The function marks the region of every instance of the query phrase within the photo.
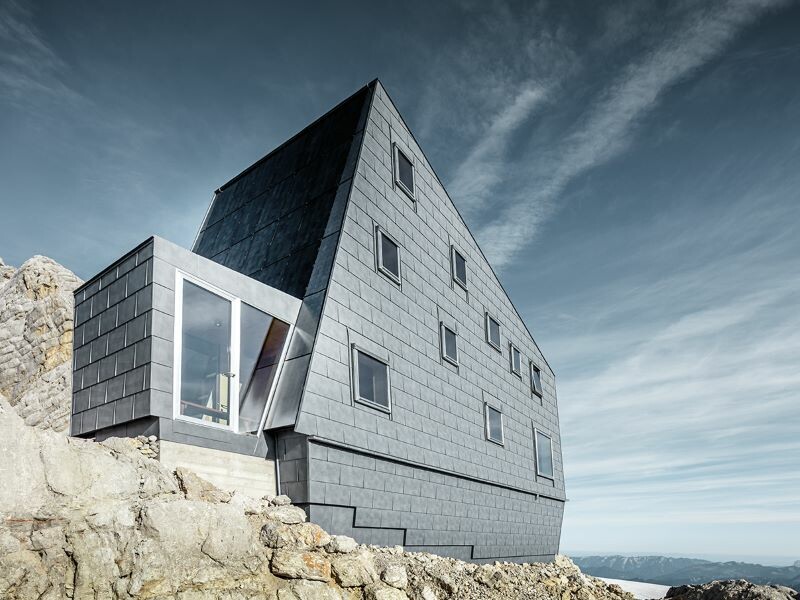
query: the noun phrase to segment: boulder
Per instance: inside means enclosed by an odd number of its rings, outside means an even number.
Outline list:
[[[286,524],[297,524],[305,522],[307,519],[306,513],[298,507],[292,506],[275,506],[266,508],[261,512],[266,518]]]
[[[381,580],[385,583],[393,587],[400,589],[405,589],[408,584],[408,578],[406,569],[400,565],[390,564],[384,568],[381,574]]]
[[[276,549],[285,548],[293,548],[297,550],[313,550],[327,545],[331,538],[322,528],[315,524],[307,523],[302,523],[290,525],[278,522],[269,522],[261,528],[261,540],[268,547]]]
[[[19,415],[31,426],[63,432],[68,430],[71,404],[71,366],[73,331],[73,291],[83,282],[70,271],[49,258],[34,255],[16,271],[0,261],[0,392]]]
[[[725,580],[696,585],[688,585],[672,587],[667,591],[665,598],[676,600],[799,600],[800,592],[783,586],[769,585],[757,585],[744,580]]]
[[[372,554],[366,551],[362,551],[357,553],[344,554],[332,560],[332,572],[337,582],[343,587],[362,587],[377,581],[379,577]]]
[[[341,553],[346,554],[354,551],[358,547],[358,543],[353,538],[342,535],[332,535],[330,542],[326,545],[326,550],[331,553]]]
[[[291,579],[305,579],[315,581],[329,581],[331,577],[331,563],[321,556],[314,553],[290,550],[278,550],[273,555],[271,565],[272,571],[276,576]]]

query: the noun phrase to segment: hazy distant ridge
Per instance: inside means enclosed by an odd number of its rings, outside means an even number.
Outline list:
[[[715,562],[701,559],[677,558],[658,556],[587,556],[585,557],[573,557],[574,562],[586,573],[599,577],[632,580],[673,586],[678,585],[703,583],[714,580],[731,579],[745,579],[756,584],[775,584],[787,586],[800,592],[800,560],[792,566],[779,567],[740,562]]]

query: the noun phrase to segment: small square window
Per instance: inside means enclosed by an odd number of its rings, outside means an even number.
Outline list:
[[[488,312],[486,314],[486,336],[487,342],[500,352],[501,349],[500,325],[497,320],[490,316]]]
[[[452,249],[452,265],[453,279],[466,290],[467,285],[467,275],[466,260],[462,254],[453,246]]]
[[[552,451],[552,442],[551,437],[535,429],[536,474],[541,476],[552,479],[554,478],[553,460]]]
[[[380,228],[376,228],[377,265],[379,270],[397,284],[401,282],[400,271],[400,246]]]
[[[503,445],[504,441],[503,416],[501,412],[488,404],[486,404],[485,409],[486,431],[487,439],[498,444]]]
[[[415,186],[414,165],[410,158],[395,145],[395,179],[398,185],[405,193],[409,195],[412,200],[415,198]]]
[[[510,364],[511,372],[521,377],[521,354],[519,349],[515,347],[512,342],[509,346]]]
[[[388,363],[359,349],[354,348],[354,391],[355,399],[359,402],[368,404],[387,412],[391,411],[389,368]]]
[[[440,339],[442,358],[445,360],[457,366],[459,360],[457,342],[457,336],[456,332],[442,323],[440,324],[441,336],[441,341]]]
[[[543,396],[542,387],[541,376],[541,372],[539,368],[531,362],[530,365],[531,389],[533,393],[541,397]]]

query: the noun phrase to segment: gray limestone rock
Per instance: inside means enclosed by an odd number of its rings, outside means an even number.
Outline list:
[[[800,593],[790,588],[773,585],[757,585],[744,580],[725,580],[696,585],[688,585],[672,587],[667,591],[665,598],[673,600],[796,600],[800,597]]]
[[[34,255],[16,271],[0,262],[0,392],[28,425],[65,432],[68,428],[71,403],[71,360],[73,329],[73,291],[83,282],[70,271],[49,258]]]
[[[351,537],[340,535],[333,535],[326,547],[326,551],[333,553],[341,553],[346,554],[355,551],[359,544]]]
[[[272,572],[279,577],[294,579],[305,579],[315,581],[329,581],[331,577],[331,563],[322,556],[314,553],[289,550],[278,550],[273,555],[271,564]]]
[[[382,581],[391,586],[400,589],[405,589],[408,584],[408,576],[405,568],[400,565],[390,564],[383,569],[381,576]]]
[[[310,523],[302,523],[291,525],[275,522],[269,522],[262,527],[261,534],[261,540],[268,547],[276,549],[285,548],[293,548],[299,550],[314,550],[324,546],[330,542],[330,536],[318,525]]]
[[[373,556],[368,551],[361,551],[361,552],[342,555],[332,560],[332,572],[337,582],[343,587],[362,587],[377,581],[379,577]]]

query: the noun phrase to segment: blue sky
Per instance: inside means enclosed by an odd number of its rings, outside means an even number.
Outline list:
[[[0,257],[16,265],[35,253],[50,255],[85,278],[152,233],[189,246],[214,189],[370,79],[380,76],[494,264],[557,375],[568,495],[562,550],[800,559],[800,76],[800,3],[775,0],[644,2],[441,2],[304,4],[235,3],[222,12],[217,3],[30,3],[5,1],[0,8]]]

